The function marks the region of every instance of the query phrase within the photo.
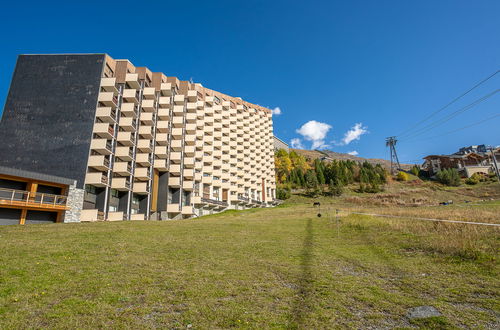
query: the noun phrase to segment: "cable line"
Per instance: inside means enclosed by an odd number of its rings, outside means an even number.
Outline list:
[[[423,127],[416,131],[410,134],[403,139],[399,140],[407,140],[411,138],[414,138],[421,135],[426,132],[436,127],[441,125],[459,115],[471,109],[482,102],[495,95],[500,89],[498,89],[476,100],[470,104],[464,107],[459,109],[435,122]]]
[[[454,103],[475,89],[493,77],[500,72],[500,70],[497,70],[497,71],[485,78],[463,93],[444,106],[430,114],[430,115],[418,122],[414,125],[402,132],[397,135],[399,137],[403,137],[406,135],[415,128],[426,121],[447,108]]]
[[[466,129],[471,127],[476,126],[490,120],[500,117],[500,113],[482,120],[466,126],[441,134],[426,138],[419,139],[415,140],[405,141],[408,142],[416,142],[428,140],[436,138],[450,134],[457,132],[461,130]]]

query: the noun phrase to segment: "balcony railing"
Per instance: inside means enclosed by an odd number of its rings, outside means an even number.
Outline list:
[[[216,200],[202,197],[201,200],[202,202],[207,203],[216,204],[222,206],[228,206],[228,203],[223,201]]]
[[[33,192],[3,188],[0,188],[0,204],[9,205],[27,206],[52,207],[61,208],[65,208],[67,201],[67,196]]]

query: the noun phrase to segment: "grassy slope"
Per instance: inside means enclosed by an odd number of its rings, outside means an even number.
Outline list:
[[[342,218],[339,228],[328,215],[318,218],[308,199],[299,198],[278,208],[230,212],[188,221],[97,223],[57,225],[7,226],[0,229],[0,328],[32,327],[118,327],[137,328],[165,326],[182,329],[190,324],[195,328],[233,327],[332,327],[408,327],[413,325],[405,316],[407,309],[418,305],[434,305],[444,314],[426,326],[498,328],[500,314],[497,251],[476,259],[464,259],[428,248],[428,236],[411,228],[395,226],[393,220],[350,215]],[[493,229],[490,236],[498,244],[499,234]]]

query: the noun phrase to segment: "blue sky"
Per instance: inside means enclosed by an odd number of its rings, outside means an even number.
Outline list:
[[[500,69],[500,1],[473,0],[425,1],[360,1],[234,1],[87,1],[77,4],[70,1],[10,1],[3,4],[0,17],[2,51],[0,55],[0,103],[4,104],[17,55],[23,53],[66,53],[105,52],[116,58],[128,58],[135,64],[187,80],[191,78],[207,87],[271,108],[279,107],[281,114],[273,116],[275,134],[287,142],[297,138],[305,148],[328,145],[329,149],[340,152],[355,152],[364,157],[388,158],[388,151],[384,144],[385,137],[398,134],[440,108],[478,82]],[[404,139],[397,145],[401,161],[418,161],[422,156],[433,153],[452,153],[462,146],[481,143],[500,145],[500,117],[493,118],[478,125],[449,134],[442,134],[492,117],[500,113],[500,92],[446,123],[412,138]],[[431,124],[500,87],[500,73],[423,124]]]

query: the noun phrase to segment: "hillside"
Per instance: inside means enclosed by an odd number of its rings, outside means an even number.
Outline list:
[[[290,149],[305,157],[311,159],[315,159],[323,157],[328,157],[332,159],[339,160],[351,160],[359,162],[367,161],[372,164],[380,164],[386,168],[390,168],[390,160],[371,158],[365,158],[352,155],[344,153],[338,153],[333,151],[325,150],[320,151],[318,150],[312,150],[294,149]],[[400,164],[404,168],[409,168],[413,165],[405,164]]]
[[[0,226],[0,328],[123,328],[218,329],[237,328],[250,329],[407,328],[442,329],[465,328],[499,329],[498,314],[499,233],[498,228],[405,219],[413,216],[498,223],[498,202],[480,200],[500,197],[499,183],[469,187],[432,189],[426,185],[414,187],[414,183],[394,183],[382,194],[358,194],[353,192],[339,198],[321,197],[314,199],[296,195],[278,207],[226,212],[191,220],[99,222],[92,223]],[[413,196],[431,198],[428,202],[454,199],[456,205],[434,207],[414,205]],[[411,311],[420,306],[433,306],[441,315],[428,318],[414,317]],[[373,217],[355,212],[399,215],[404,218]],[[466,205],[458,202],[468,199],[475,202]],[[317,201],[321,201],[321,211],[312,204]],[[392,202],[390,207],[380,203]],[[338,209],[340,218],[334,218]]]

